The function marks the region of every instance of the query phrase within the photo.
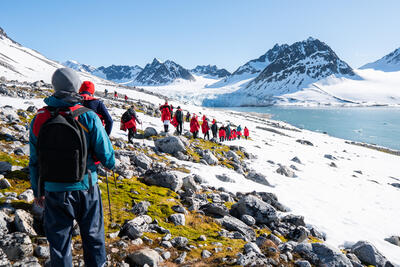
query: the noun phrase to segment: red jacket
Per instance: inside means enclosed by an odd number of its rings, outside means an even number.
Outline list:
[[[249,135],[249,131],[247,127],[245,127],[244,132],[244,136],[248,137]]]
[[[203,122],[201,126],[202,130],[202,132],[203,134],[209,131],[210,128],[209,127],[207,120],[204,120],[203,118]]]
[[[126,122],[123,122],[121,118],[121,124],[120,129],[125,131],[126,130],[132,128],[133,128],[133,131],[136,131],[136,118],[132,117],[132,119]]]
[[[161,116],[161,120],[164,121],[169,120],[167,121],[171,120],[171,107],[167,104],[165,104],[160,107],[161,114],[162,112]]]
[[[219,133],[219,137],[224,137],[225,138],[226,137],[226,133],[224,129],[222,128],[220,128]]]
[[[193,133],[199,131],[200,127],[200,124],[199,124],[197,116],[193,116],[192,120],[191,118],[190,127],[190,132]]]

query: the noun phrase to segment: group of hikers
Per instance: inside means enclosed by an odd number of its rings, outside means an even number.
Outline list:
[[[200,127],[205,139],[210,140],[210,130],[212,134],[212,139],[216,140],[219,138],[220,142],[234,140],[239,139],[243,136],[246,140],[249,136],[249,131],[246,126],[243,130],[243,134],[241,125],[234,127],[229,123],[225,126],[222,124],[219,128],[215,119],[212,120],[211,127],[208,118],[204,114],[200,124],[199,119],[195,113],[191,116],[188,110],[185,116],[185,121],[190,123],[190,131],[195,139],[199,137]],[[160,105],[159,109],[161,112],[161,119],[163,123],[165,132],[169,132],[169,124],[172,124],[176,129],[178,135],[182,135],[184,119],[183,111],[179,105],[175,113],[173,111],[173,106],[168,104],[168,100],[162,105]]]
[[[113,99],[114,97],[114,99],[118,99],[119,95],[117,91],[114,91]],[[105,89],[104,92],[105,99],[106,98],[108,97],[108,89]],[[125,102],[127,102],[129,98],[128,97],[125,93],[124,98]]]
[[[107,109],[102,101],[94,96],[95,90],[94,84],[89,81],[81,82],[75,71],[69,68],[60,68],[55,71],[52,77],[52,83],[54,90],[54,94],[44,100],[46,106],[40,109],[31,122],[29,139],[30,147],[30,157],[29,164],[31,185],[35,198],[34,203],[44,208],[44,230],[50,246],[50,265],[54,267],[65,266],[72,266],[71,239],[75,220],[79,224],[83,246],[85,266],[105,266],[106,258],[103,210],[100,190],[98,184],[97,166],[101,163],[105,169],[107,182],[107,172],[113,169],[115,164],[115,153],[109,137],[113,126],[113,121]],[[196,114],[191,117],[189,111],[185,117],[179,105],[173,113],[173,106],[166,103],[159,107],[164,127],[164,132],[168,132],[170,123],[175,126],[178,134],[182,135],[184,119],[190,123],[190,131],[196,139],[201,128],[205,138],[210,139],[210,129],[215,140],[218,132],[220,141],[233,140],[242,136],[242,130],[240,126],[234,128],[229,125],[218,127],[215,118],[210,127],[206,116],[204,114],[201,125]],[[128,142],[132,143],[137,130],[137,123],[142,124],[135,111],[135,107],[131,106],[122,114],[120,130],[128,130]],[[245,139],[249,136],[249,131],[245,126],[244,132]],[[105,97],[109,93],[105,89]]]

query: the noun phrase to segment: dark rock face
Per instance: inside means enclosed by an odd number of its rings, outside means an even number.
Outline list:
[[[366,241],[359,241],[351,248],[352,252],[353,253],[357,256],[360,261],[366,265],[371,265],[381,267],[385,266],[387,260],[375,247],[375,246],[370,243]]]
[[[293,252],[298,254],[313,264],[317,266],[342,267],[351,267],[353,266],[349,259],[339,250],[321,243],[315,243],[311,244],[307,243],[300,243],[294,248]]]
[[[166,62],[162,63],[155,58],[151,64],[147,64],[143,70],[139,73],[134,82],[138,84],[149,85],[157,85],[166,84],[170,83],[176,79],[182,78],[186,80],[195,81],[195,78],[191,75],[189,71],[181,66],[172,61],[168,60]]]
[[[216,65],[211,65],[201,66],[199,65],[195,67],[197,68],[192,69],[191,72],[196,74],[214,76],[214,77],[223,78],[229,76],[231,73],[225,69],[218,69]]]
[[[117,81],[124,80],[134,80],[137,76],[143,69],[139,66],[135,65],[136,66],[118,65],[113,65],[106,67],[102,66],[97,69],[97,71],[101,71],[105,76],[107,80]]]
[[[272,206],[267,203],[256,197],[251,195],[247,195],[239,200],[237,203],[232,206],[231,211],[231,215],[232,215],[240,219],[242,215],[250,215],[255,219],[258,224],[267,224],[273,222],[278,222],[277,212]]]

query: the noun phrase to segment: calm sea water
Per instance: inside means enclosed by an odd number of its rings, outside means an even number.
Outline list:
[[[247,107],[229,108],[232,110],[247,112],[267,113],[272,115],[272,119],[286,122],[298,127],[314,131],[325,132],[329,135],[354,141],[364,142],[379,145],[398,150],[400,150],[400,108],[376,107],[348,108],[317,108],[295,107],[286,107],[273,106],[269,107]]]

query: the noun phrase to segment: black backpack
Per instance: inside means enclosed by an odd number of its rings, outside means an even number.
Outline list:
[[[177,110],[175,114],[176,114],[177,121],[179,122],[183,122],[183,112],[181,110]]]
[[[136,112],[134,110],[130,109],[129,109],[125,112],[124,112],[121,118],[122,122],[126,123],[127,122],[131,120],[133,115],[135,118],[136,116]]]
[[[39,170],[39,178],[40,182],[51,182],[70,183],[79,182],[83,180],[85,174],[88,154],[88,147],[84,131],[88,131],[77,121],[79,116],[91,110],[87,108],[80,106],[72,111],[68,108],[55,108],[49,107],[45,108],[50,112],[50,118],[46,120],[40,128],[37,141],[37,150]]]

